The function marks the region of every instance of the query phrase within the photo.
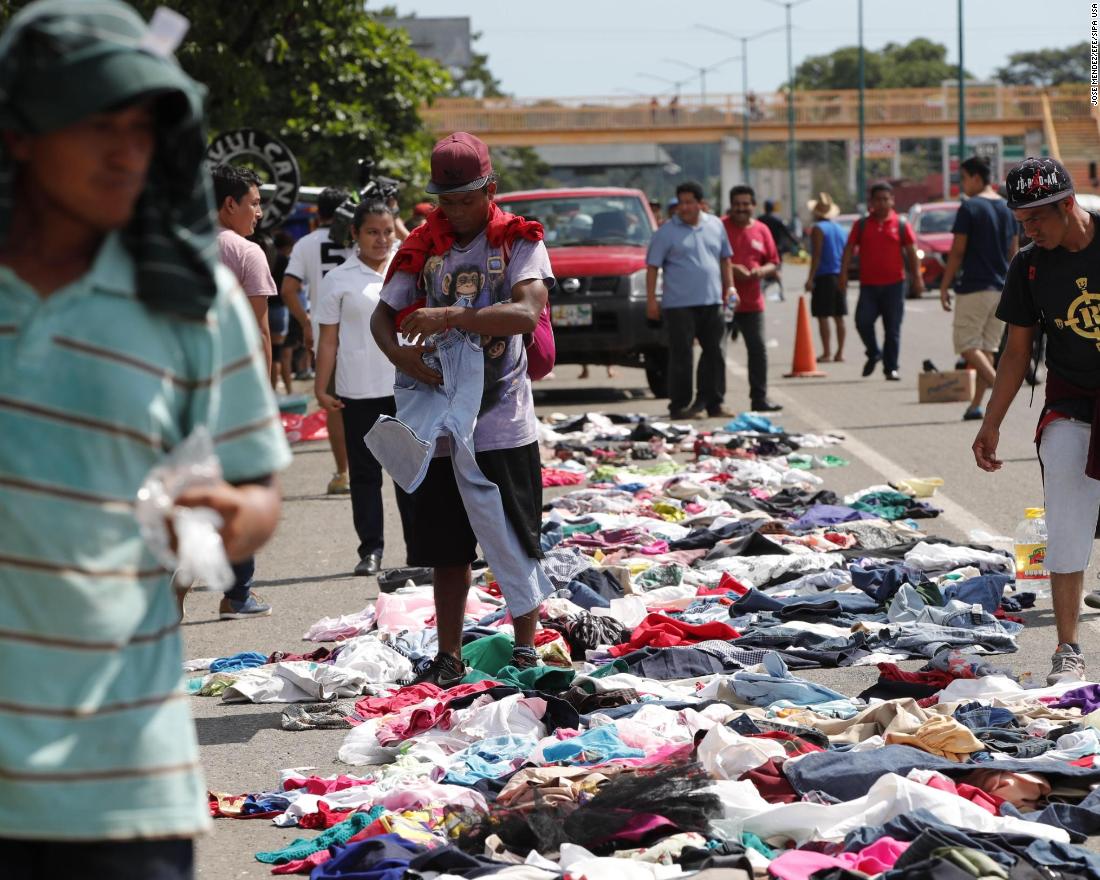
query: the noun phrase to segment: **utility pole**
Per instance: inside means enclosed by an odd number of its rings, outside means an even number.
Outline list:
[[[801,5],[809,0],[767,0],[775,5],[784,6],[786,13],[788,88],[788,160],[790,203],[789,207],[792,232],[797,218],[795,182],[796,147],[795,142],[794,76],[793,68],[792,29],[791,11],[794,6]]]
[[[714,71],[731,61],[737,60],[743,56],[731,56],[722,60],[706,66],[701,66],[693,65],[680,59],[668,58],[663,59],[665,62],[679,65],[698,72],[700,83],[700,88],[701,102],[705,104],[706,98],[706,73]]]
[[[858,62],[858,76],[859,102],[858,111],[859,143],[857,197],[857,203],[862,203],[865,198],[866,189],[865,146],[865,64],[863,0],[858,0],[858,35],[859,39]]]
[[[965,159],[966,143],[966,99],[964,69],[964,47],[963,0],[957,0],[958,34],[958,70],[957,74],[958,82],[958,159],[960,164]]]
[[[640,72],[636,75],[663,82],[672,86],[675,90],[675,95],[678,99],[680,95],[682,86],[688,82],[688,80],[675,80],[646,72]]]

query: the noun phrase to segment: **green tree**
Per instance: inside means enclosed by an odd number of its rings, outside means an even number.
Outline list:
[[[1052,48],[1014,53],[1008,57],[1008,64],[995,71],[994,77],[1004,83],[1010,85],[1054,86],[1063,84],[1088,82],[1090,71],[1090,47],[1086,41],[1063,49]]]
[[[864,72],[865,86],[870,89],[883,88],[933,87],[957,76],[957,66],[947,61],[947,46],[923,38],[916,38],[906,44],[888,43],[880,50],[864,49]],[[858,89],[858,46],[846,46],[825,55],[812,56],[803,61],[796,69],[794,80],[797,89],[808,90]]]
[[[299,159],[305,183],[356,185],[356,157],[374,158],[380,171],[409,182],[409,189],[420,189],[427,177],[427,159],[430,142],[419,116],[419,107],[450,88],[450,77],[438,64],[415,53],[405,32],[389,27],[358,3],[343,0],[237,0],[232,4],[166,0],[191,19],[191,28],[177,55],[184,69],[209,89],[207,105],[209,124],[212,133],[245,126],[264,130],[283,138]],[[0,0],[0,27],[14,11],[29,0]],[[165,0],[130,0],[146,18]]]
[[[915,88],[939,86],[944,80],[958,78],[958,66],[947,62],[947,46],[923,38],[917,38],[904,45],[889,42],[881,51],[882,63],[882,88]]]

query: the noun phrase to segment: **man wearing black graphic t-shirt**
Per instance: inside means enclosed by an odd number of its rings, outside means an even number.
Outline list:
[[[1100,215],[1092,215],[1077,204],[1071,180],[1064,167],[1056,160],[1029,158],[1008,173],[1006,194],[1010,208],[1032,241],[1011,262],[996,317],[1009,324],[1006,348],[1001,357],[990,402],[973,447],[977,465],[988,472],[998,470],[1003,463],[996,458],[999,427],[1026,374],[1036,333],[1048,334],[1046,399],[1035,437],[1043,473],[1048,541],[1045,565],[1050,574],[1058,642],[1048,683],[1083,680],[1085,667],[1078,643],[1078,621],[1084,578],[1092,548],[1100,505],[1100,238],[1096,237]]]

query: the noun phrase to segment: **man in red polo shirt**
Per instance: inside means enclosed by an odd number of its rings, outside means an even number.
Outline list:
[[[780,259],[775,241],[767,225],[753,218],[755,203],[754,189],[746,185],[738,185],[730,189],[730,210],[723,222],[733,253],[733,274],[740,299],[730,325],[731,339],[743,334],[747,350],[751,408],[759,412],[776,412],[783,408],[767,399],[767,354],[764,336],[764,299],[761,288],[761,280],[775,274]]]
[[[892,186],[882,181],[870,187],[869,214],[853,225],[843,256],[839,282],[841,291],[846,290],[851,256],[858,250],[860,257],[860,292],[855,312],[855,324],[866,350],[866,360],[862,373],[864,377],[870,376],[881,359],[886,380],[897,381],[901,325],[904,314],[905,272],[903,257],[908,260],[914,292],[918,294],[924,290],[912,229],[906,224],[901,223],[895,210]],[[876,336],[875,324],[881,315],[884,327],[884,342],[881,351]]]

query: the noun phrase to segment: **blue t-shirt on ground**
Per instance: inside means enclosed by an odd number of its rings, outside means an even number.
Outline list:
[[[967,235],[967,243],[961,269],[954,282],[954,292],[961,294],[992,289],[1001,290],[1004,285],[1008,267],[1008,249],[1013,238],[1017,233],[1017,223],[1004,199],[976,196],[964,200],[960,205],[951,233]]]
[[[655,232],[648,249],[646,262],[648,266],[659,268],[663,271],[662,309],[722,304],[723,291],[720,267],[721,260],[728,260],[732,255],[732,249],[722,222],[713,215],[701,213],[697,224],[692,227],[675,216]]]
[[[841,267],[842,256],[846,241],[846,235],[842,228],[832,220],[817,220],[814,225],[823,233],[822,249],[819,264],[815,277],[825,275],[839,275]]]

